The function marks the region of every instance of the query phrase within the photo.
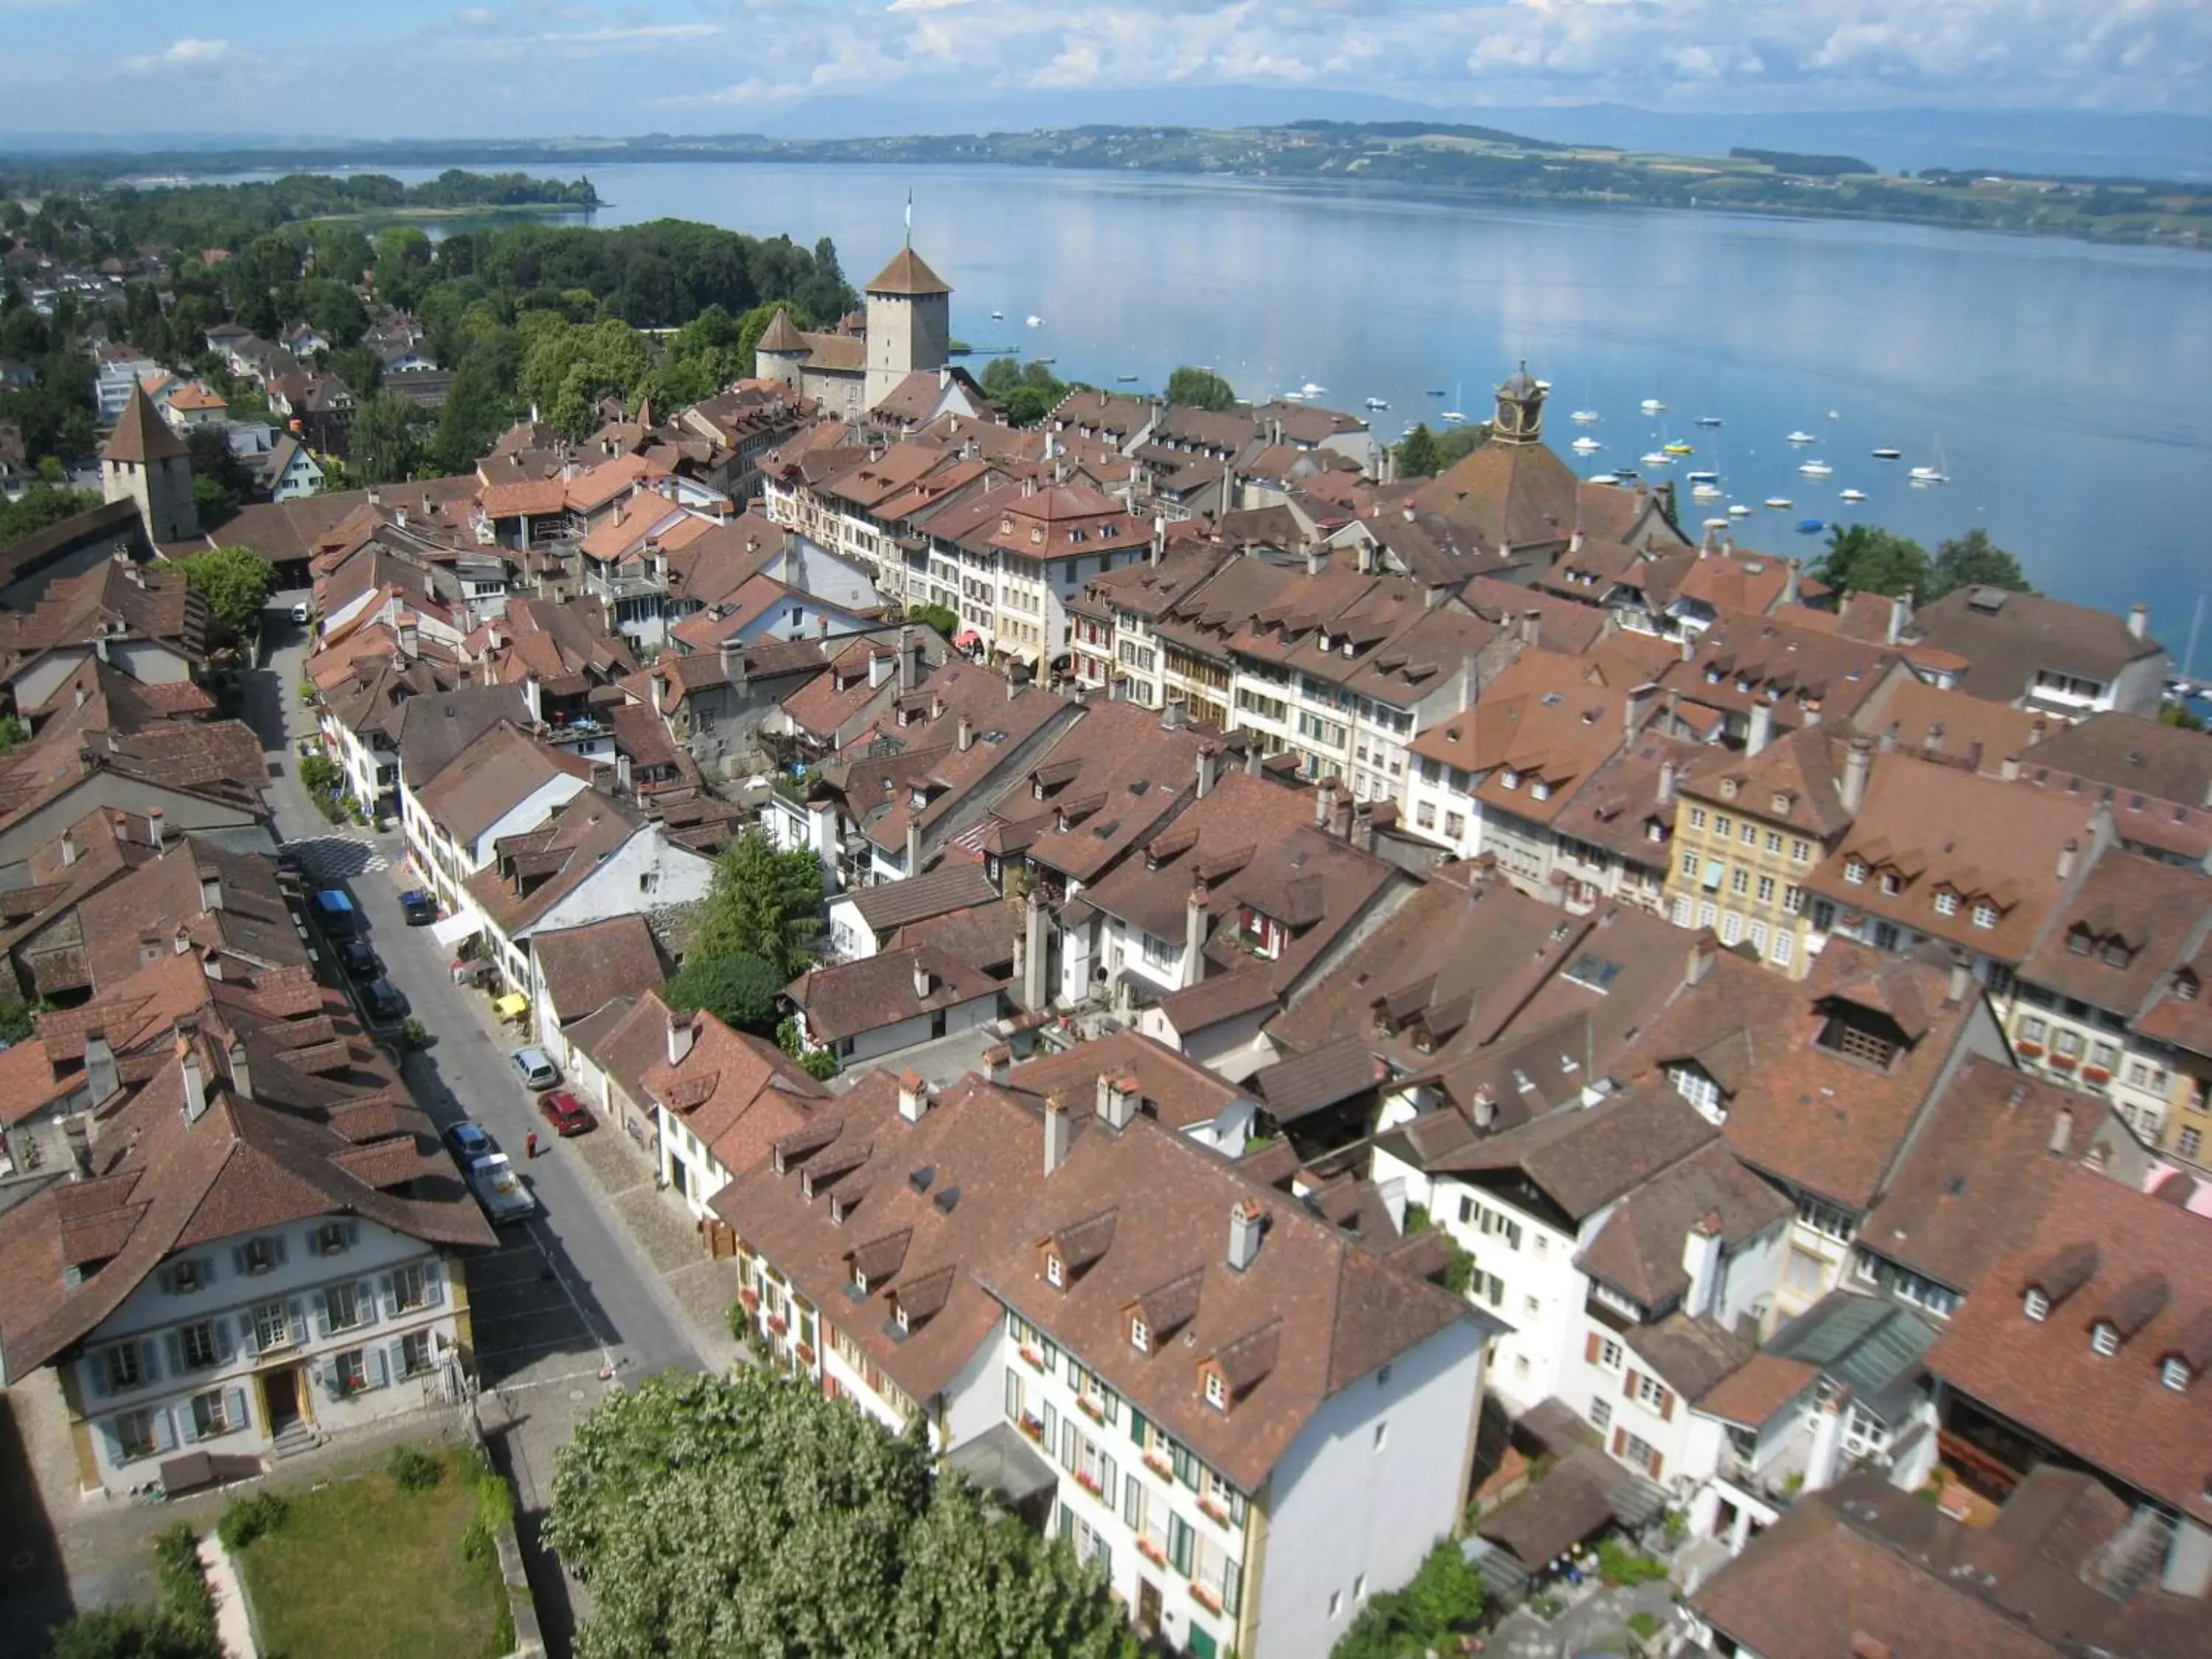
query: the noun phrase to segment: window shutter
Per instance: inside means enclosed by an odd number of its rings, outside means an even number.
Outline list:
[[[274,1261],[281,1267],[286,1262],[288,1254],[285,1237],[281,1233],[274,1236],[271,1241]]]
[[[443,1304],[443,1272],[441,1261],[434,1256],[423,1264],[424,1304],[428,1307],[439,1307]]]
[[[378,1322],[378,1291],[376,1283],[366,1279],[356,1283],[356,1289],[362,1323],[365,1325],[373,1325]]]
[[[312,1293],[315,1333],[319,1339],[331,1335],[329,1312],[325,1293],[319,1291]]]
[[[1058,1438],[1058,1413],[1049,1400],[1041,1405],[1042,1433],[1042,1443],[1048,1456]]]
[[[150,1417],[155,1445],[157,1451],[167,1452],[174,1449],[177,1444],[176,1431],[170,1411],[166,1407],[152,1411]]]
[[[1179,1515],[1171,1515],[1170,1521],[1169,1553],[1171,1564],[1176,1571],[1187,1576],[1189,1572],[1192,1551],[1193,1532],[1188,1522]]]
[[[173,1376],[181,1375],[185,1368],[181,1345],[178,1334],[173,1331],[164,1334],[162,1343],[167,1353],[170,1374]]]
[[[234,1247],[231,1253],[233,1260],[234,1271],[241,1277],[246,1276],[248,1270],[245,1249],[243,1245]]]
[[[199,1439],[197,1414],[191,1401],[187,1400],[178,1407],[177,1425],[181,1439],[187,1443]]]
[[[347,1247],[350,1249],[357,1245],[360,1238],[360,1224],[357,1220],[349,1219],[344,1224],[344,1236]]]
[[[109,1369],[105,1351],[96,1351],[85,1357],[83,1366],[91,1385],[91,1394],[94,1399],[106,1399],[111,1392]]]
[[[1101,1486],[1104,1502],[1110,1507],[1118,1480],[1118,1472],[1114,1459],[1102,1451],[1099,1455]]]
[[[258,1351],[258,1332],[254,1315],[250,1310],[239,1316],[239,1349],[249,1357],[256,1355]]]
[[[1662,1393],[1661,1399],[1660,1413],[1663,1420],[1672,1421],[1674,1414],[1674,1395],[1673,1390],[1668,1389]]]
[[[1585,1348],[1585,1359],[1587,1364],[1595,1364],[1599,1361],[1601,1349],[1601,1338],[1595,1331],[1587,1334]]]
[[[1123,1518],[1126,1523],[1133,1529],[1140,1526],[1144,1495],[1141,1485],[1133,1472],[1123,1477]]]
[[[1224,1616],[1236,1617],[1241,1602],[1242,1577],[1241,1564],[1231,1559],[1224,1565],[1222,1584],[1222,1603]]]
[[[380,1276],[376,1282],[379,1305],[383,1316],[388,1318],[396,1316],[398,1310],[395,1274],[386,1273]]]
[[[327,1397],[333,1401],[342,1401],[345,1397],[341,1370],[335,1360],[325,1362],[321,1369],[321,1377]]]
[[[226,1430],[234,1432],[250,1428],[251,1419],[246,1390],[240,1387],[232,1387],[226,1391],[224,1398]]]
[[[134,1345],[137,1352],[143,1382],[159,1380],[165,1374],[158,1359],[159,1346],[155,1340],[149,1338],[139,1340]]]
[[[288,1311],[293,1342],[297,1345],[306,1342],[307,1327],[301,1298],[293,1297],[288,1302]]]
[[[1013,1367],[1009,1366],[1005,1371],[1005,1415],[1010,1419],[1017,1419],[1020,1417],[1021,1397],[1021,1381]]]
[[[1072,1420],[1064,1420],[1061,1425],[1060,1444],[1060,1460],[1065,1467],[1073,1471],[1078,1465],[1078,1435]]]
[[[388,1385],[390,1376],[386,1352],[380,1345],[373,1345],[364,1350],[368,1388],[380,1389]]]
[[[158,1287],[163,1294],[173,1294],[175,1290],[173,1268],[164,1267],[158,1269],[155,1276]]]
[[[125,1450],[119,1427],[115,1419],[104,1420],[100,1425],[100,1432],[105,1443],[107,1460],[111,1467],[120,1468],[125,1462]]]
[[[235,1358],[236,1350],[228,1321],[218,1317],[210,1321],[216,1342],[219,1363],[228,1364]]]
[[[408,1372],[408,1364],[404,1340],[393,1340],[388,1346],[391,1377],[395,1383],[404,1378]]]
[[[1616,1426],[1613,1431],[1612,1450],[1613,1455],[1619,1457],[1625,1451],[1626,1432],[1624,1428]]]
[[[1650,1452],[1648,1462],[1648,1473],[1652,1480],[1656,1480],[1660,1478],[1663,1460],[1660,1453],[1655,1449]]]
[[[1623,1393],[1624,1397],[1632,1400],[1637,1397],[1640,1373],[1630,1367],[1625,1373]]]
[[[210,1255],[199,1259],[198,1265],[204,1285],[211,1285],[218,1281],[217,1264],[216,1256]]]
[[[1130,1414],[1130,1434],[1132,1441],[1141,1449],[1146,1444],[1147,1419],[1145,1414],[1133,1407]]]

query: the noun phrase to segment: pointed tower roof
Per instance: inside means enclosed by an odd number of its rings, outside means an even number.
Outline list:
[[[801,354],[809,349],[800,332],[793,322],[788,309],[779,307],[757,346],[758,350],[772,353]]]
[[[950,294],[951,289],[908,246],[902,248],[866,287],[866,293],[913,295]]]
[[[162,459],[189,456],[188,447],[155,411],[142,386],[135,385],[119,420],[100,452],[102,459],[148,465]]]

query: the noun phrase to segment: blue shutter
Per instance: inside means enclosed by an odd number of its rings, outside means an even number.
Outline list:
[[[234,1247],[231,1253],[233,1259],[234,1271],[241,1277],[246,1276],[249,1272],[245,1247],[241,1245]]]
[[[379,1309],[383,1316],[388,1318],[396,1316],[398,1311],[397,1303],[396,1274],[388,1273],[380,1276],[376,1282]]]
[[[408,1366],[404,1339],[391,1342],[388,1346],[391,1377],[394,1382],[403,1380],[407,1375]]]
[[[387,1386],[390,1377],[386,1352],[381,1345],[371,1345],[365,1350],[368,1384],[370,1389],[380,1389]]]
[[[258,1329],[253,1312],[248,1311],[239,1315],[239,1350],[250,1358],[258,1353]]]
[[[154,1410],[150,1414],[155,1446],[157,1452],[167,1452],[174,1449],[177,1444],[176,1432],[170,1411],[166,1407]]]
[[[200,1437],[198,1431],[197,1415],[192,1407],[191,1401],[188,1399],[178,1407],[177,1427],[181,1439],[187,1443],[197,1441]]]
[[[363,1279],[355,1285],[362,1325],[373,1327],[379,1320],[379,1306],[377,1285],[373,1280]]]
[[[315,1334],[319,1338],[325,1338],[331,1334],[328,1307],[324,1291],[318,1291],[312,1293]]]
[[[357,1246],[360,1237],[360,1224],[357,1220],[349,1219],[344,1224],[344,1235],[346,1243],[349,1249]]]
[[[441,1260],[434,1256],[423,1266],[424,1301],[426,1306],[434,1308],[443,1305],[443,1284],[444,1277]]]
[[[218,1316],[211,1321],[216,1342],[219,1363],[228,1364],[234,1358],[236,1351],[228,1321]]]
[[[114,1419],[102,1420],[99,1426],[106,1448],[107,1461],[112,1467],[120,1468],[125,1462],[125,1449],[118,1427]]]
[[[301,1299],[298,1297],[291,1297],[288,1303],[288,1312],[293,1341],[295,1346],[304,1344],[307,1340],[307,1325]]]
[[[225,1393],[225,1419],[228,1430],[234,1432],[249,1428],[252,1425],[246,1389],[240,1387],[231,1387]]]
[[[284,1235],[279,1233],[271,1239],[274,1260],[278,1266],[283,1265],[287,1259],[287,1245]]]
[[[95,1399],[106,1399],[112,1392],[109,1377],[109,1369],[104,1350],[96,1350],[86,1355],[82,1361],[83,1370],[88,1380],[92,1396]]]
[[[164,1375],[158,1360],[158,1343],[149,1338],[139,1341],[137,1345],[144,1382],[157,1380]]]
[[[173,1331],[165,1334],[162,1340],[168,1362],[171,1376],[183,1375],[185,1368],[179,1333]]]
[[[210,1286],[218,1281],[216,1258],[211,1255],[199,1259],[198,1265],[204,1285]]]

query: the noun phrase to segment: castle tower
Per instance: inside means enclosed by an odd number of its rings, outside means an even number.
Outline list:
[[[909,374],[917,370],[934,371],[947,365],[950,356],[950,289],[908,245],[902,248],[866,289],[866,407],[872,409]]]
[[[100,451],[104,498],[112,502],[127,498],[136,502],[149,538],[158,544],[189,540],[198,535],[189,448],[154,409],[143,387],[134,386],[120,419]]]
[[[778,382],[797,391],[801,386],[801,370],[810,349],[786,309],[780,307],[757,345],[755,374],[757,379]]]
[[[1544,387],[1528,374],[1524,362],[1512,376],[1496,389],[1496,408],[1490,440],[1492,443],[1531,446],[1541,442],[1540,409],[1547,394]]]

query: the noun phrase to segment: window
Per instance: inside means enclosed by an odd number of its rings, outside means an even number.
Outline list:
[[[1855,858],[1846,861],[1843,873],[1845,882],[1854,884],[1863,884],[1869,872],[1868,866],[1863,860]]]
[[[1340,1616],[1343,1596],[1341,1591],[1331,1590],[1328,1599],[1328,1617],[1333,1620]]]
[[[1064,1287],[1064,1277],[1061,1259],[1055,1254],[1047,1255],[1046,1263],[1046,1277],[1048,1284],[1056,1288]]]
[[[1682,854],[1680,863],[1680,874],[1686,879],[1695,879],[1698,874],[1699,860],[1694,850]]]
[[[1817,1234],[1837,1241],[1848,1243],[1855,1235],[1855,1220],[1848,1212],[1811,1194],[1799,1194],[1796,1207],[1798,1222]]]
[[[328,1328],[334,1332],[352,1329],[363,1322],[362,1301],[357,1286],[350,1284],[332,1285],[321,1293],[325,1309]]]
[[[1762,875],[1758,878],[1756,894],[1757,901],[1763,904],[1771,904],[1775,897],[1776,882],[1772,877]]]
[[[2039,1018],[2032,1016],[2022,1018],[2021,1034],[2022,1040],[2041,1043],[2046,1037],[2048,1028],[2045,1021]]]
[[[1227,1401],[1225,1382],[1222,1375],[1217,1371],[1210,1371],[1206,1374],[1204,1389],[1206,1403],[1217,1410],[1225,1411]]]
[[[1771,959],[1778,966],[1787,967],[1791,963],[1794,950],[1794,936],[1787,931],[1778,931],[1773,937],[1771,954]]]
[[[1804,864],[1811,860],[1811,848],[1809,843],[1801,839],[1793,839],[1790,843],[1790,859],[1793,863]]]
[[[1141,948],[1143,958],[1146,964],[1157,968],[1165,968],[1178,960],[1180,950],[1177,945],[1146,932],[1142,936]]]
[[[1755,952],[1764,956],[1767,947],[1769,929],[1764,921],[1753,921],[1748,931],[1749,940]]]
[[[2033,1322],[2040,1322],[2047,1318],[2051,1305],[2047,1294],[2040,1289],[2031,1287],[2025,1294],[2023,1308],[2026,1317]]]
[[[2092,1346],[2094,1352],[2102,1357],[2110,1357],[2116,1353],[2118,1345],[2118,1338],[2116,1328],[2107,1322],[2100,1321],[2092,1327]]]
[[[1731,894],[1740,896],[1746,895],[1750,889],[1750,875],[1747,869],[1736,866],[1730,873],[1729,884]]]
[[[1526,1295],[1524,1298],[1524,1314],[1533,1318],[1540,1315],[1541,1310],[1541,1299],[1534,1295]]]
[[[1707,814],[1704,808],[1692,807],[1688,813],[1688,825],[1692,830],[1703,830],[1707,827]]]
[[[106,1349],[103,1361],[108,1389],[112,1392],[123,1392],[138,1387],[145,1379],[139,1350],[136,1343],[125,1341]]]
[[[247,1273],[257,1274],[270,1272],[279,1264],[280,1257],[274,1243],[270,1239],[258,1237],[248,1240],[240,1250],[243,1264]]]
[[[1618,1340],[1610,1337],[1600,1337],[1597,1357],[1599,1364],[1607,1371],[1617,1372],[1621,1369],[1625,1360],[1625,1349]]]
[[[399,1344],[400,1375],[405,1377],[416,1376],[430,1370],[433,1358],[432,1335],[428,1330],[409,1333]]]
[[[1739,839],[1741,843],[1747,847],[1755,845],[1758,838],[1757,826],[1747,821],[1741,826]]]
[[[348,1223],[342,1220],[333,1220],[321,1224],[316,1230],[313,1237],[313,1253],[319,1256],[331,1256],[343,1254],[351,1242],[351,1231]]]
[[[1656,1413],[1663,1413],[1668,1410],[1671,1399],[1671,1391],[1662,1382],[1649,1374],[1638,1373],[1636,1377],[1634,1397],[1640,1404]]]
[[[2178,1150],[2182,1157],[2191,1158],[2197,1157],[2201,1143],[2201,1130],[2194,1127],[2184,1127],[2180,1133]]]
[[[1715,834],[1720,838],[1727,839],[1733,834],[1734,822],[1730,817],[1725,814],[1717,815],[1714,823]]]
[[[1780,833],[1770,830],[1766,834],[1765,839],[1765,851],[1771,855],[1778,855],[1784,851],[1784,839]]]
[[[1593,1399],[1589,1413],[1589,1419],[1593,1425],[1601,1431],[1609,1426],[1612,1417],[1612,1409],[1609,1401],[1602,1399]]]
[[[395,1311],[402,1313],[415,1311],[431,1305],[433,1285],[424,1264],[415,1264],[395,1271],[392,1277]]]
[[[201,1258],[186,1258],[175,1262],[169,1270],[170,1289],[175,1294],[189,1294],[198,1291],[212,1280],[208,1264]]]
[[[1614,1455],[1619,1459],[1644,1468],[1654,1479],[1657,1478],[1662,1460],[1657,1449],[1632,1433],[1616,1429]]]
[[[2186,1362],[2178,1358],[2167,1358],[2161,1364],[2160,1376],[2163,1386],[2178,1392],[2186,1391],[2189,1381],[2189,1369]]]
[[[1454,839],[1462,836],[1465,831],[1466,821],[1464,813],[1454,811],[1446,813],[1444,827],[1446,835]]]
[[[257,1305],[252,1313],[256,1351],[265,1352],[287,1347],[293,1342],[293,1330],[285,1302],[276,1301]]]
[[[1373,1449],[1376,1453],[1383,1450],[1387,1443],[1388,1424],[1387,1421],[1376,1424],[1373,1436]]]
[[[1732,946],[1740,941],[1742,930],[1742,918],[1732,910],[1722,918],[1721,939],[1724,945]]]
[[[210,1369],[222,1362],[214,1321],[202,1321],[180,1328],[177,1334],[184,1368],[193,1370]]]
[[[335,1390],[342,1395],[363,1391],[370,1385],[366,1349],[352,1349],[336,1354],[331,1362],[333,1370]]]
[[[1883,896],[1894,897],[1900,894],[1902,884],[1900,878],[1893,872],[1884,872],[1880,878],[1879,888]]]
[[[112,1419],[115,1446],[120,1462],[151,1456],[158,1449],[155,1416],[150,1410],[140,1409],[119,1413]]]
[[[1975,927],[1986,929],[1994,929],[1999,918],[1996,908],[1993,903],[1984,902],[1976,904],[1972,914],[1972,921]]]
[[[1353,1589],[1353,1595],[1356,1601],[1364,1601],[1367,1595],[1367,1583],[1364,1574],[1355,1577]]]
[[[1804,907],[1804,890],[1802,886],[1791,884],[1784,887],[1783,908],[1785,914],[1794,915],[1802,914]]]
[[[1416,811],[1417,827],[1423,829],[1434,829],[1437,822],[1436,808],[1432,803],[1422,802],[1418,805]]]
[[[1130,1323],[1130,1340],[1133,1346],[1139,1352],[1149,1352],[1149,1331],[1146,1322],[1140,1317],[1132,1317]]]

